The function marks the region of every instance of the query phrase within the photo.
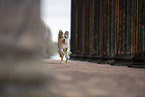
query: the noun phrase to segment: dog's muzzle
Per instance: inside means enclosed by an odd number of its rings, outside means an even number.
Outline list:
[[[65,43],[65,39],[64,38],[62,42]]]

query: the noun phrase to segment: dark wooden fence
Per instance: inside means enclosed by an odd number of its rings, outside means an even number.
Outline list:
[[[117,65],[121,65],[139,67],[145,67],[145,0],[72,0],[71,21],[71,49],[72,53],[71,58],[80,59],[86,59],[96,61],[102,63],[108,63]]]

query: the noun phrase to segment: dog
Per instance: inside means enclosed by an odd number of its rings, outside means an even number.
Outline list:
[[[58,46],[59,50],[58,51],[60,55],[61,59],[61,62],[59,63],[63,63],[63,58],[65,55],[66,60],[66,64],[68,59],[68,58],[71,53],[70,50],[69,36],[69,32],[67,30],[64,34],[61,30],[59,30],[58,39]]]

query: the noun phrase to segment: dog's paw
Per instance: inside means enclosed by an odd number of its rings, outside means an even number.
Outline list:
[[[68,58],[66,58],[66,65],[68,62]]]
[[[62,64],[64,62],[62,61],[59,63]]]

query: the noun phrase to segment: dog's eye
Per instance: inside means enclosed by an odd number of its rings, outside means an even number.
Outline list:
[[[66,40],[68,37],[66,34],[65,36]]]
[[[63,36],[58,37],[61,38],[63,38]]]

